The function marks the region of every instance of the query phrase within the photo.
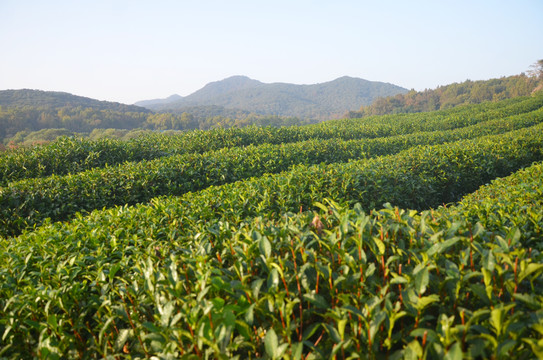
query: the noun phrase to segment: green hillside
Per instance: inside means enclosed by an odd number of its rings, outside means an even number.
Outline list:
[[[347,114],[348,117],[355,118],[366,116],[400,113],[408,113],[430,111],[449,108],[467,104],[478,104],[487,101],[498,101],[519,96],[528,96],[534,91],[540,90],[543,83],[543,76],[529,76],[523,74],[514,76],[488,80],[474,81],[468,80],[462,83],[455,83],[439,87],[435,89],[429,89],[419,92],[412,90],[406,93],[378,99],[370,105],[363,104],[358,111],[352,111]]]
[[[89,132],[96,128],[110,128],[129,129],[140,128],[153,112],[141,107],[91,99],[66,93],[23,89],[25,90],[8,90],[0,91],[0,139],[13,137],[19,132],[24,131],[28,132],[49,129],[65,129],[70,131]]]
[[[429,112],[336,120],[300,127],[249,127],[166,134],[152,133],[127,141],[62,138],[48,145],[2,152],[0,160],[0,359],[34,358],[285,359],[422,359],[503,358],[530,359],[543,357],[543,208],[543,93]]]
[[[53,108],[70,107],[80,107],[93,108],[97,110],[109,110],[123,112],[141,112],[148,113],[150,110],[134,105],[127,105],[115,102],[101,101],[85,97],[78,96],[63,92],[46,91],[38,90],[23,89],[21,90],[6,90],[0,91],[0,106],[21,107]]]

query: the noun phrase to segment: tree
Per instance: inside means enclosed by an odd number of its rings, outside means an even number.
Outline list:
[[[529,75],[535,77],[539,78],[543,78],[543,59],[540,59],[535,63],[530,66],[530,70],[528,72]]]

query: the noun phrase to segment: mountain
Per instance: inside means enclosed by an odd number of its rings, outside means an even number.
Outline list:
[[[122,104],[117,102],[101,101],[86,97],[79,96],[64,92],[48,91],[25,89],[19,90],[6,90],[0,91],[0,106],[19,107],[26,107],[47,108],[51,109],[58,108],[72,108],[77,107],[92,108],[96,110],[108,110],[124,112],[132,112],[151,113],[148,109],[139,106]]]
[[[198,106],[200,102],[205,102],[207,99],[222,95],[227,93],[254,87],[262,84],[260,81],[254,80],[244,76],[233,76],[223,80],[209,83],[199,90],[185,98],[177,94],[169,96],[168,98],[162,99],[145,100],[136,102],[135,105],[151,108],[159,108],[163,106],[167,106],[167,104],[179,102],[190,102],[190,106]]]
[[[260,86],[265,84],[259,81],[251,79],[245,76],[233,76],[223,80],[212,82],[206,85],[201,89],[186,97],[184,100],[196,103],[199,102],[208,102],[208,99],[226,95],[230,93],[242,91]],[[204,105],[217,105],[207,103]]]
[[[298,85],[286,83],[265,83],[242,76],[234,76],[223,80],[210,83],[192,94],[172,101],[156,100],[152,103],[145,101],[136,103],[136,105],[144,106],[152,110],[179,113],[188,107],[201,106],[219,106],[230,109],[240,109],[256,113],[283,116],[292,116],[303,118],[327,119],[341,116],[348,110],[372,103],[376,98],[406,93],[407,89],[391,84],[380,82],[376,82],[345,76],[329,82],[309,85]]]
[[[181,99],[183,97],[177,94],[175,94],[163,99],[155,99],[139,101],[134,104],[134,105],[142,107],[152,107],[156,105],[159,105],[171,103]]]

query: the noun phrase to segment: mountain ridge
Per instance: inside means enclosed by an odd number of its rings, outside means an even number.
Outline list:
[[[183,98],[182,96],[177,94],[172,94],[174,95],[171,95],[166,98],[160,98],[145,100],[139,101],[133,104],[136,106],[145,107],[151,105],[151,106],[155,104],[164,104],[176,101]]]
[[[406,93],[408,90],[393,84],[367,80],[359,78],[344,76],[327,82],[301,85],[281,82],[269,83],[264,83],[242,75],[236,75],[222,80],[208,83],[204,87],[189,95],[170,101],[163,99],[137,101],[134,105],[143,106],[154,111],[182,113],[184,108],[195,106],[220,106],[231,109],[239,109],[267,115],[290,116],[305,118],[326,119],[343,115],[347,110],[370,104],[377,98]]]

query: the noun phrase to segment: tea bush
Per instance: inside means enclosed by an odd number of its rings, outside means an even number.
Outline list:
[[[315,204],[318,210],[277,216],[263,215],[243,221],[214,220],[189,224],[175,214],[174,203],[134,209],[120,208],[101,212],[102,222],[99,226],[91,217],[68,224],[54,232],[41,231],[26,234],[15,241],[2,241],[0,277],[0,329],[4,345],[0,354],[13,358],[37,356],[55,358],[65,357],[254,358],[318,359],[323,358],[499,358],[507,356],[522,359],[542,356],[543,263],[540,251],[526,246],[532,237],[520,231],[533,216],[524,210],[526,200],[541,208],[543,164],[538,164],[484,187],[475,194],[494,193],[502,196],[481,198],[471,194],[459,205],[420,212],[389,206],[366,213],[359,204],[350,209],[326,200]],[[498,217],[489,218],[479,210],[501,205],[513,211],[505,228]],[[533,229],[542,225],[540,217]]]
[[[483,122],[475,125],[447,131],[424,132],[383,138],[343,141],[335,139],[327,140],[314,140],[276,145],[267,144],[242,148],[230,148],[202,154],[186,154],[146,161],[127,163],[113,167],[99,168],[71,175],[25,180],[11,183],[0,189],[0,203],[4,204],[0,212],[4,219],[0,221],[0,235],[17,235],[21,230],[39,224],[46,218],[57,220],[67,219],[77,212],[84,212],[110,206],[145,202],[159,195],[179,195],[191,191],[196,191],[212,185],[219,185],[269,173],[275,173],[288,170],[292,165],[305,164],[306,169],[311,164],[344,162],[369,157],[391,154],[419,145],[432,144],[442,144],[461,139],[470,139],[489,134],[498,134],[540,123],[543,119],[543,108],[529,113]],[[520,141],[515,143],[519,146],[523,146]],[[528,161],[539,159],[535,156]],[[519,166],[527,163],[520,161]],[[305,171],[301,167],[298,172]]]

